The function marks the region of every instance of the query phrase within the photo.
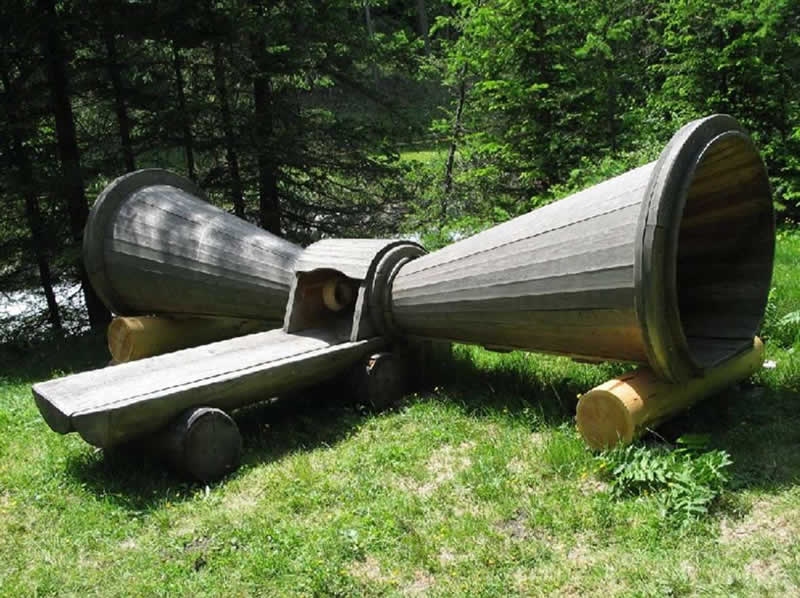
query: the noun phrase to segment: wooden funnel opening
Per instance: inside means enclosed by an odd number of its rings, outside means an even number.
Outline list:
[[[750,347],[762,321],[769,291],[774,254],[774,217],[770,188],[765,167],[751,140],[733,118],[723,115],[715,115],[688,124],[676,134],[662,153],[650,179],[640,217],[636,256],[637,312],[642,322],[651,364],[660,376],[676,381],[684,380],[728,359]]]

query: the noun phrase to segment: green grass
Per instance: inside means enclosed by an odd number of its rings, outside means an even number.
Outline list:
[[[134,453],[96,451],[76,437],[53,434],[40,417],[30,396],[30,383],[105,363],[102,338],[86,337],[3,357],[0,379],[0,596],[595,596],[797,596],[800,589],[800,433],[798,341],[781,331],[767,349],[777,368],[759,372],[754,381],[710,399],[659,429],[660,437],[642,441],[659,449],[683,434],[708,434],[710,447],[730,453],[729,484],[708,515],[680,527],[665,517],[658,494],[615,495],[595,456],[585,449],[573,428],[576,395],[623,369],[618,363],[592,366],[560,358],[521,353],[497,354],[473,347],[457,347],[436,388],[407,398],[394,409],[378,414],[353,406],[320,404],[313,395],[296,405],[260,405],[237,415],[245,440],[244,466],[221,482],[207,486],[182,481],[150,459]],[[775,318],[800,307],[796,265],[800,260],[800,235],[792,233],[780,237],[774,285]]]
[[[429,164],[437,160],[442,160],[446,158],[448,149],[446,146],[427,148],[402,151],[400,154],[400,162],[418,162],[424,164]]]

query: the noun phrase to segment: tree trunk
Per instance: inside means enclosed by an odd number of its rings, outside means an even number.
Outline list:
[[[38,5],[40,13],[46,24],[43,34],[42,45],[56,128],[57,144],[62,170],[63,182],[62,191],[67,201],[70,227],[73,244],[80,246],[88,214],[88,209],[80,163],[80,156],[69,92],[65,53],[57,25],[59,17],[55,13],[54,0],[39,0]],[[104,329],[110,320],[110,313],[99,298],[90,284],[82,260],[78,259],[76,264],[87,308],[90,324],[93,329]]]
[[[368,36],[371,41],[375,36],[375,30],[371,15],[370,7],[368,3],[364,1],[365,18]],[[378,89],[378,75],[375,63],[370,58],[371,66],[371,71],[374,87]]]
[[[273,130],[273,99],[271,82],[262,60],[263,45],[259,39],[253,43],[253,57],[257,70],[253,79],[253,94],[256,120],[255,125],[257,152],[259,199],[259,223],[262,228],[280,236],[280,205],[278,189],[277,169],[270,151],[271,141]]]
[[[460,136],[463,110],[465,99],[466,86],[464,69],[462,69],[460,76],[457,108],[453,127],[453,131],[445,170],[443,196],[441,206],[440,219],[442,224],[445,224],[447,213],[448,202],[452,189],[452,178],[455,154]]]
[[[184,89],[183,68],[181,55],[177,46],[174,41],[172,44],[173,56],[173,65],[176,83],[179,115],[182,131],[187,167],[189,179],[196,180],[196,176],[192,133],[188,113]]]
[[[107,68],[114,95],[114,106],[118,124],[125,169],[129,172],[136,169],[135,158],[131,136],[131,127],[126,104],[125,103],[120,64],[118,60],[115,35],[109,25],[105,34],[105,43],[107,54]]]
[[[231,195],[235,213],[240,219],[245,217],[242,184],[239,169],[238,156],[235,145],[235,139],[232,118],[231,114],[225,77],[222,49],[218,41],[213,44],[214,73],[215,83],[219,100],[225,141],[226,155],[231,186]]]
[[[429,57],[430,53],[429,26],[426,7],[425,0],[417,0],[416,4],[417,8],[417,14],[419,33],[423,38],[425,55]]]
[[[46,243],[43,231],[40,208],[34,185],[32,166],[25,150],[23,135],[20,129],[21,117],[19,113],[17,95],[11,87],[9,76],[4,71],[3,81],[12,131],[12,146],[11,159],[18,172],[19,178],[19,186],[24,197],[26,218],[31,235],[31,243],[38,269],[41,286],[45,295],[48,309],[48,319],[55,330],[62,331],[62,325],[57,303],[53,289],[51,273],[45,249]]]

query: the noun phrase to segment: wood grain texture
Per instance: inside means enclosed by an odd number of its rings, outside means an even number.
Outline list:
[[[353,341],[373,337],[385,328],[375,325],[375,319],[381,316],[380,310],[373,309],[380,303],[373,295],[386,296],[385,277],[381,279],[381,266],[388,267],[401,257],[416,256],[425,252],[417,243],[394,239],[327,239],[310,245],[298,258],[295,265],[295,278],[290,291],[284,326],[285,332],[294,332],[310,327],[337,328],[345,339]],[[325,285],[337,280],[348,285],[355,301],[346,308],[335,312],[326,307],[323,295]]]
[[[300,334],[289,334],[276,330],[246,336],[74,375],[34,385],[33,391],[36,402],[44,418],[53,430],[63,433],[75,430],[90,444],[105,448],[158,429],[183,411],[194,406],[208,406],[226,410],[320,382],[341,372],[361,357],[382,347],[385,342],[380,338],[342,344],[334,331],[310,330]]]
[[[178,472],[202,482],[210,482],[218,479],[237,468],[241,460],[242,448],[242,438],[235,421],[227,414],[219,409],[207,407],[199,407],[186,410],[153,436],[141,440],[147,451],[168,462]]]
[[[633,308],[634,233],[644,192],[653,165],[650,164],[408,263],[397,274],[392,289],[391,311],[398,329],[410,335],[495,346],[644,362],[647,358]]]
[[[358,280],[365,280],[376,259],[390,249],[396,246],[408,244],[416,245],[415,243],[394,239],[326,239],[309,245],[297,259],[296,272],[309,272],[319,269],[328,269],[335,270],[350,278]]]
[[[174,351],[279,327],[280,322],[267,322],[260,320],[247,320],[235,318],[203,317],[170,318],[154,316],[137,316],[135,317],[117,317],[112,320],[107,331],[108,348],[112,358],[117,363],[121,363],[158,355]]]
[[[690,380],[684,383],[668,383],[647,367],[621,375],[583,394],[577,406],[577,427],[586,444],[593,449],[601,450],[630,443],[646,430],[656,426],[702,400],[751,375],[761,367],[764,357],[764,346],[760,339],[754,338],[746,350],[709,369],[704,377]]]
[[[84,256],[92,283],[111,310],[120,315],[154,314],[187,314],[282,320],[293,274],[294,262],[301,248],[221,210],[204,201],[194,193],[197,189],[184,179],[156,168],[132,173],[112,182],[101,195],[92,210],[84,244]]]
[[[584,359],[608,359],[647,363],[663,378],[677,382],[696,375],[745,349],[759,328],[766,304],[774,253],[774,217],[769,184],[761,157],[737,122],[727,115],[715,115],[686,124],[671,140],[658,160],[403,265],[392,284],[390,312],[397,329],[405,335],[570,355]]]

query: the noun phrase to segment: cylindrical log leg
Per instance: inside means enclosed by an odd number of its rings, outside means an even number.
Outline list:
[[[152,316],[117,317],[110,323],[107,333],[108,347],[114,363],[122,363],[239,336],[267,329],[270,323],[264,321],[214,317],[172,318]]]
[[[374,408],[378,410],[384,409],[400,399],[405,394],[407,386],[408,369],[402,355],[392,352],[383,352],[370,355],[366,360],[360,363],[352,370],[349,382],[357,401],[370,404]]]
[[[154,437],[153,448],[177,470],[203,482],[213,481],[236,469],[240,463],[242,448],[242,441],[238,427],[231,417],[218,408],[200,407],[187,410]]]
[[[763,364],[764,350],[762,342],[756,337],[751,348],[716,367],[707,370],[705,376],[682,383],[669,383],[658,377],[648,367],[624,374],[593,389],[582,396],[577,407],[577,427],[587,445],[594,449],[610,448],[620,443],[627,444],[646,430],[687,409],[698,401],[716,393],[754,373]]]

